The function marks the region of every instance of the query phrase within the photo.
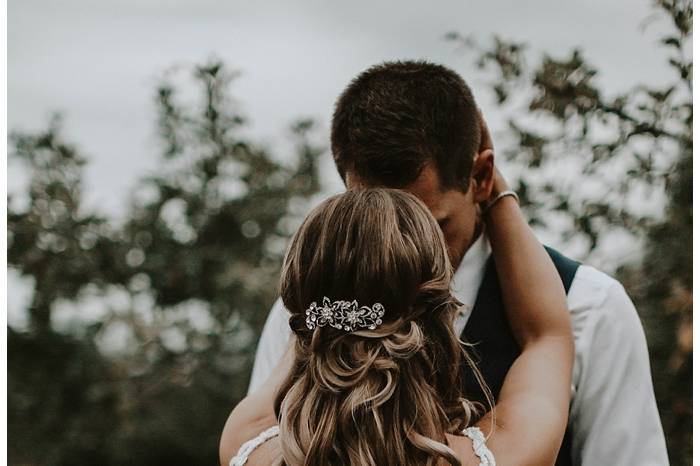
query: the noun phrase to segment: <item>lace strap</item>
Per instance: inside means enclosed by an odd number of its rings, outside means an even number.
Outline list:
[[[246,464],[249,456],[255,449],[266,441],[278,435],[279,433],[279,426],[275,425],[262,432],[257,436],[250,440],[249,440],[242,444],[236,456],[231,459],[228,466],[242,466]]]
[[[468,437],[472,440],[472,446],[475,454],[480,460],[479,466],[496,466],[495,458],[493,454],[486,445],[486,439],[481,430],[476,426],[466,428],[462,432],[462,434]]]

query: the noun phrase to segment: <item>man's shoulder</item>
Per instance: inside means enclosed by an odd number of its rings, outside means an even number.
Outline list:
[[[618,293],[621,291],[625,293],[624,288],[620,282],[610,275],[588,264],[580,264],[576,270],[569,293],[570,301],[574,301],[575,303],[584,302],[590,306],[601,306],[611,293]]]
[[[289,327],[288,320],[290,315],[285,307],[281,298],[278,298],[270,309],[263,331],[263,339],[267,333],[272,333],[275,338],[289,333]]]
[[[602,326],[623,334],[641,328],[641,323],[635,307],[624,287],[619,281],[610,275],[590,265],[582,264],[578,268],[567,297],[567,302],[571,315],[575,336],[585,333],[586,329],[590,329]]]
[[[647,350],[643,327],[640,318],[634,305],[623,286],[617,279],[602,271],[589,265],[581,265],[578,269],[567,298],[575,341],[576,358],[574,366],[573,384],[579,390],[583,381],[592,380],[586,374],[598,374],[602,376],[620,364],[628,364],[629,354],[646,354]]]
[[[611,293],[622,293],[626,295],[620,282],[608,274],[588,264],[582,263],[563,254],[559,251],[550,247],[546,247],[547,251],[568,289],[567,293],[570,311],[599,309]]]

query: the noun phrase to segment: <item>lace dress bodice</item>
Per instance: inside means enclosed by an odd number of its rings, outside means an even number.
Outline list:
[[[254,438],[242,444],[236,456],[231,459],[228,466],[241,466],[245,465],[251,453],[259,446],[266,441],[278,435],[279,433],[279,426],[275,425],[267,429]]]
[[[244,443],[240,448],[237,454],[229,461],[229,466],[244,466],[252,452],[259,446],[269,439],[273,438],[279,434],[279,426],[275,425],[267,429],[254,438]],[[480,460],[479,466],[496,466],[495,457],[486,445],[486,439],[481,430],[477,427],[470,427],[460,432],[465,436],[471,439],[474,452]]]

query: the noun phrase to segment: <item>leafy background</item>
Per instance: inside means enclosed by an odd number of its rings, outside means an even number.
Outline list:
[[[281,154],[245,136],[246,119],[239,103],[231,98],[236,76],[225,63],[214,59],[193,68],[165,71],[152,96],[157,114],[158,170],[133,182],[125,218],[118,221],[85,203],[84,170],[88,159],[65,133],[61,116],[54,117],[44,130],[10,134],[10,161],[20,166],[28,181],[21,192],[8,196],[8,260],[10,269],[28,279],[32,288],[26,328],[8,327],[8,460],[13,465],[148,464],[215,464],[219,434],[229,410],[245,393],[256,341],[272,301],[286,241],[307,209],[322,196],[318,165],[328,154],[316,121],[303,120],[292,123],[293,154]],[[649,343],[655,387],[673,465],[691,465],[692,407],[691,383],[692,345],[692,4],[686,1],[658,0],[653,11],[671,23],[673,33],[659,38],[658,46],[668,55],[664,65],[672,70],[676,80],[662,88],[641,83],[613,95],[600,88],[595,65],[587,61],[584,49],[557,56],[533,52],[527,45],[497,37],[487,41],[454,31],[445,33],[446,48],[455,44],[487,83],[510,124],[497,147],[532,222],[546,237],[577,246],[581,258],[593,256],[611,242],[638,242],[643,256],[628,257],[611,272],[627,287],[642,318]],[[92,314],[89,324],[75,315]]]

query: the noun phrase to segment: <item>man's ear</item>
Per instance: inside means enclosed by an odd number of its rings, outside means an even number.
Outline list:
[[[475,202],[481,203],[489,199],[493,188],[494,180],[494,154],[492,149],[487,149],[477,153],[474,159],[472,170],[472,181],[473,197]]]

